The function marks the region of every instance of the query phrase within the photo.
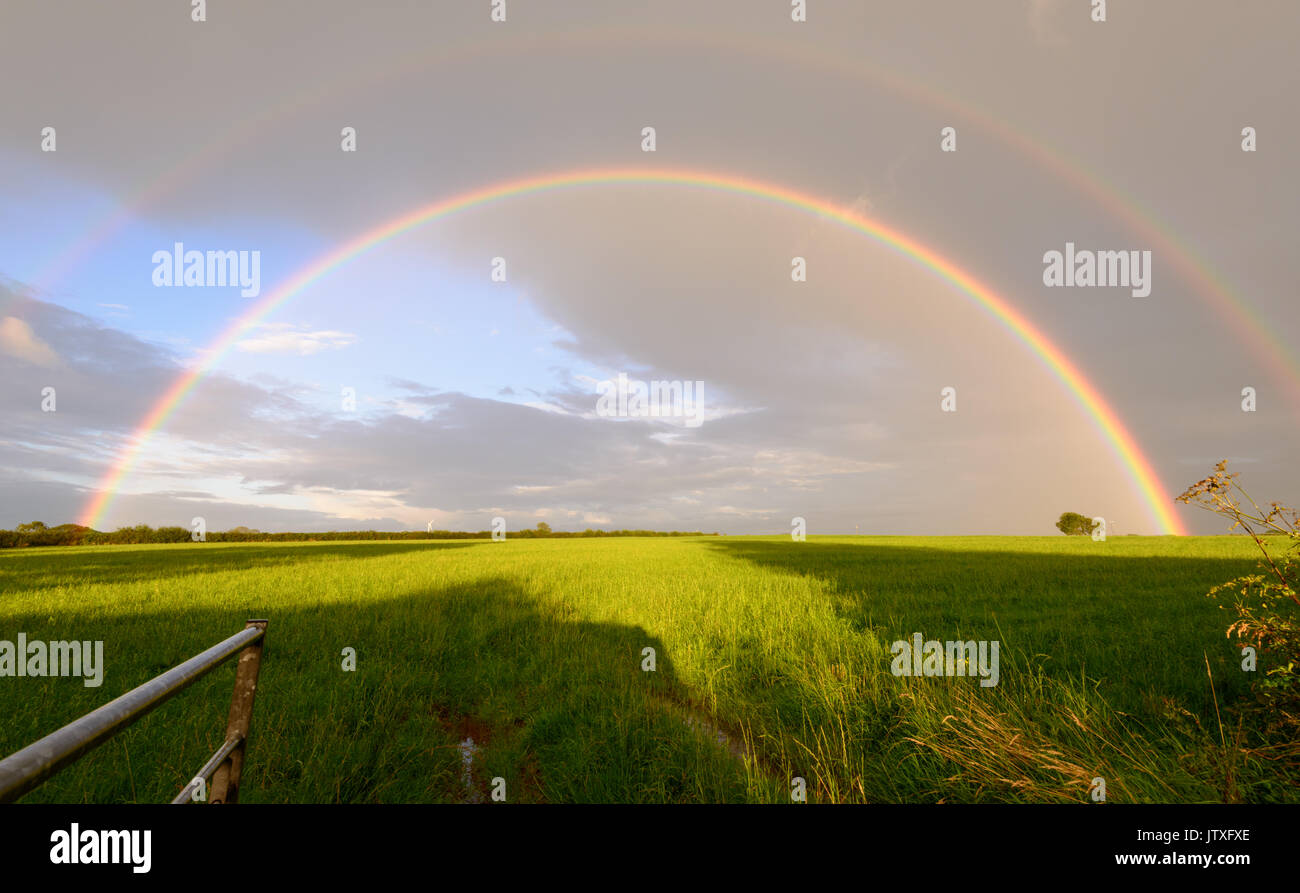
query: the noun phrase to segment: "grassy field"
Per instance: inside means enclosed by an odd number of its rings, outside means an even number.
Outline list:
[[[1248,677],[1224,631],[1231,619],[1205,591],[1254,567],[1254,545],[1244,538],[923,538],[901,537],[707,538],[142,546],[9,550],[0,555],[0,638],[104,640],[106,671],[102,688],[86,688],[78,678],[0,678],[0,753],[7,754],[237,631],[248,616],[270,619],[242,800],[246,802],[458,802],[487,793],[490,778],[501,777],[509,802],[790,802],[791,778],[804,778],[809,802],[1087,801],[1093,777],[1105,778],[1108,801],[1196,802],[1297,799],[1295,789],[1224,756],[1216,705],[1228,740],[1233,737],[1232,706],[1248,694]],[[167,801],[221,742],[234,670],[231,662],[23,799],[29,802]],[[928,639],[999,640],[1000,684],[986,689],[970,678],[902,678],[891,675],[889,644],[919,631]],[[460,742],[469,736],[477,746],[467,781]],[[357,649],[357,671],[342,671],[343,648]],[[642,671],[645,647],[655,648],[657,669]]]

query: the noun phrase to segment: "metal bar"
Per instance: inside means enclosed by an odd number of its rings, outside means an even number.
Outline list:
[[[256,689],[263,649],[265,632],[268,621],[264,619],[247,620],[248,629],[261,629],[262,635],[247,645],[239,657],[226,734],[227,739],[238,739],[238,745],[214,773],[210,794],[210,803],[237,803],[247,739],[251,723]]]
[[[225,742],[209,759],[191,780],[170,803],[174,805],[190,802],[192,799],[195,782],[201,779],[205,782],[210,779],[213,773],[226,758],[242,741],[231,738]]]
[[[83,755],[193,683],[234,654],[265,635],[265,626],[247,628],[199,654],[0,761],[0,803],[12,801],[34,788],[64,766]]]

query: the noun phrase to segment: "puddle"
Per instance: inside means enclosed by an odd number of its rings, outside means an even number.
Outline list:
[[[684,725],[696,731],[701,732],[723,747],[735,758],[741,760],[754,760],[755,756],[742,739],[733,736],[716,725],[712,721],[697,713],[690,713],[684,719]]]
[[[463,803],[484,803],[484,796],[474,778],[474,764],[476,756],[480,750],[480,746],[476,745],[472,736],[467,736],[458,746],[461,757],[461,780],[466,792]]]
[[[492,736],[487,725],[477,718],[439,711],[440,722],[460,742],[455,744],[460,760],[460,781],[464,792],[460,802],[466,804],[481,804],[487,802],[486,787],[482,777],[482,752]],[[700,710],[669,700],[668,704],[679,715],[684,725],[697,734],[702,735],[724,749],[733,758],[741,762],[752,761],[755,765],[761,760],[740,734],[725,729]],[[534,761],[530,762],[526,769],[523,783],[540,792],[540,773]]]
[[[434,711],[439,723],[456,743],[450,746],[455,748],[459,756],[462,793],[459,803],[486,803],[488,786],[483,777],[483,753],[493,737],[490,726],[478,718],[461,714],[436,706]]]

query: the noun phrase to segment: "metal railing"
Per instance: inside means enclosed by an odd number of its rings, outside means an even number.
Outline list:
[[[15,800],[201,678],[234,655],[239,653],[234,690],[224,743],[171,803],[191,801],[196,788],[212,779],[208,803],[236,803],[268,620],[247,620],[245,629],[147,682],[0,761],[0,804]]]

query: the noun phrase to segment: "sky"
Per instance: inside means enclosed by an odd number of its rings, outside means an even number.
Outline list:
[[[1258,499],[1300,502],[1300,313],[1297,309],[1299,7],[1286,1],[1111,3],[1097,22],[1091,0],[873,3],[809,0],[801,22],[788,1],[528,2],[449,2],[208,2],[201,22],[188,2],[5,2],[0,14],[0,526],[92,520],[99,530],[137,523],[272,530],[487,529],[498,516],[511,528],[654,528],[743,534],[787,533],[798,516],[811,534],[1050,534],[1064,510],[1105,518],[1110,535],[1165,533],[1157,510],[1104,430],[1044,357],[979,301],[914,257],[831,216],[746,193],[672,182],[673,173],[748,181],[871,221],[982,283],[1071,364],[1127,433],[1180,529],[1218,534],[1222,523],[1171,500],[1223,458]],[[661,182],[590,182],[498,198],[428,220],[330,268],[255,319],[249,313],[321,258],[415,209],[531,177],[650,168],[670,174]],[[1044,278],[1046,253],[1081,250],[1150,252],[1150,294],[1125,287],[1049,287]],[[185,249],[258,252],[259,294],[214,283],[158,286],[156,254]],[[612,416],[600,409],[601,384],[620,376],[698,387],[700,415]],[[206,371],[159,426],[141,427],[178,379],[198,368]],[[244,321],[228,351],[215,349],[221,334]]]

